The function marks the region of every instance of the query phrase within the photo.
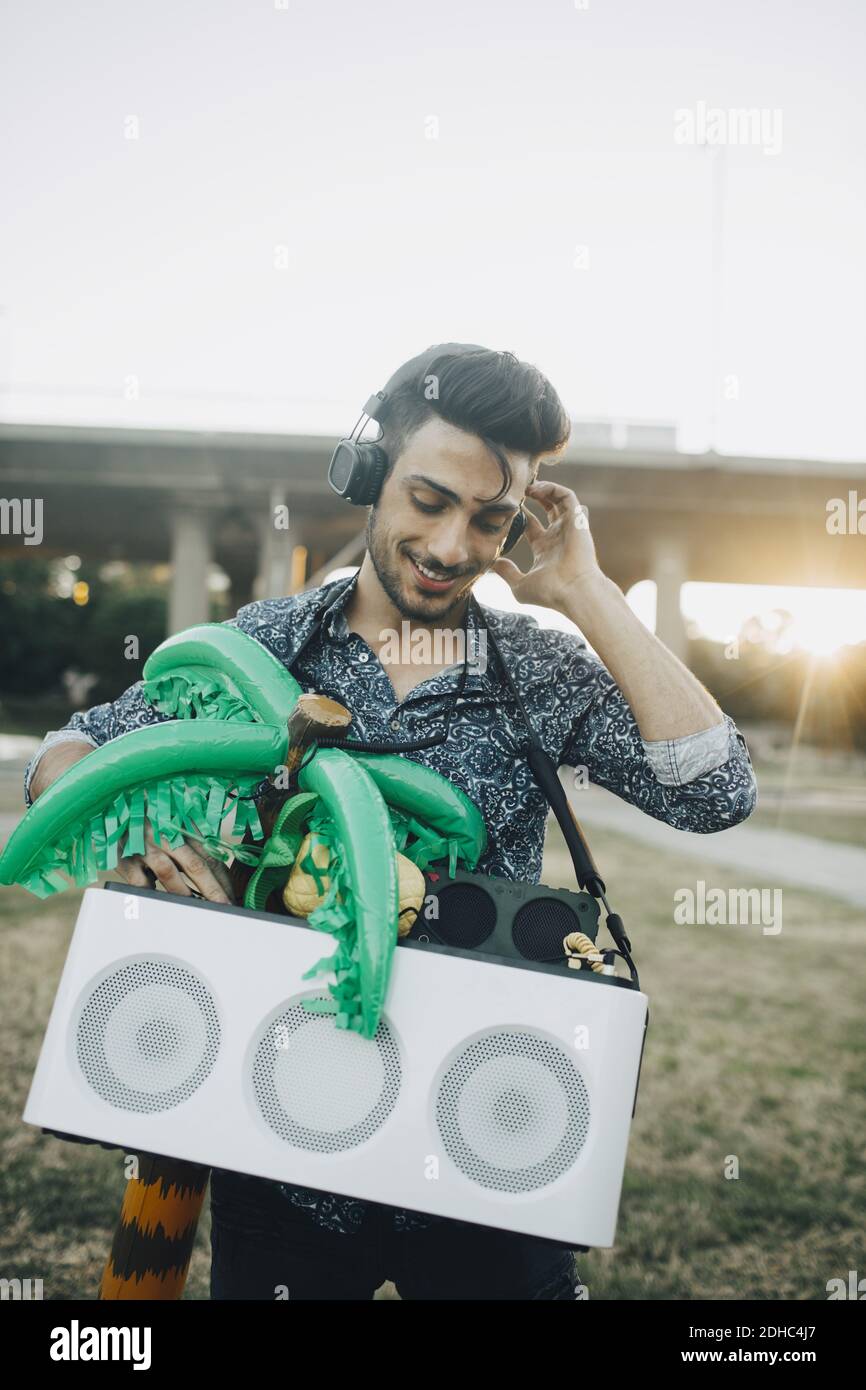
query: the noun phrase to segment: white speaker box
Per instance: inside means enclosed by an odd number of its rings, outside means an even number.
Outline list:
[[[122,886],[85,892],[23,1118],[30,1125],[354,1197],[585,1246],[609,1247],[613,1243],[647,1012],[647,998],[627,981],[551,965],[469,956],[449,948],[411,943],[396,948],[385,1011],[374,1040],[335,1027],[334,1017],[308,1012],[301,1000],[327,997],[326,977],[303,981],[302,973],[333,950],[333,939],[293,919]]]

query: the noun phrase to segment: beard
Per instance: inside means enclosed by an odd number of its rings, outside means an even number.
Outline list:
[[[466,601],[478,574],[465,575],[465,583],[454,590],[453,594],[441,596],[417,593],[408,596],[405,569],[401,567],[400,553],[389,540],[378,520],[377,508],[373,506],[368,516],[365,543],[380,584],[402,618],[429,623],[432,619],[447,619],[448,615]],[[439,606],[444,602],[448,605],[444,608]]]

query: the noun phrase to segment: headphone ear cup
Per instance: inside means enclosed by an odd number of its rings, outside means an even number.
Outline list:
[[[522,506],[513,520],[503,547],[503,554],[508,552],[515,546],[522,536],[526,528],[527,522],[526,515]]]
[[[328,480],[331,488],[345,500],[360,506],[372,505],[378,498],[388,467],[388,457],[378,444],[369,442],[360,443],[350,440],[342,440],[337,446],[329,463]]]

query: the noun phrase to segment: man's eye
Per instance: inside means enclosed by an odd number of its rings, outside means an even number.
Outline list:
[[[416,497],[412,496],[412,501],[414,505],[419,511],[429,514],[435,514],[440,512],[444,509],[441,504],[430,504],[422,502]],[[503,530],[505,523],[495,524],[486,524],[479,522],[478,524],[480,529],[487,534],[497,534]]]

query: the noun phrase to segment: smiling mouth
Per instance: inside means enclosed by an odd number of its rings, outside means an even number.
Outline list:
[[[428,593],[445,592],[455,582],[457,575],[443,578],[432,571],[428,571],[415,562],[411,557],[407,557],[411,565],[416,584]]]

